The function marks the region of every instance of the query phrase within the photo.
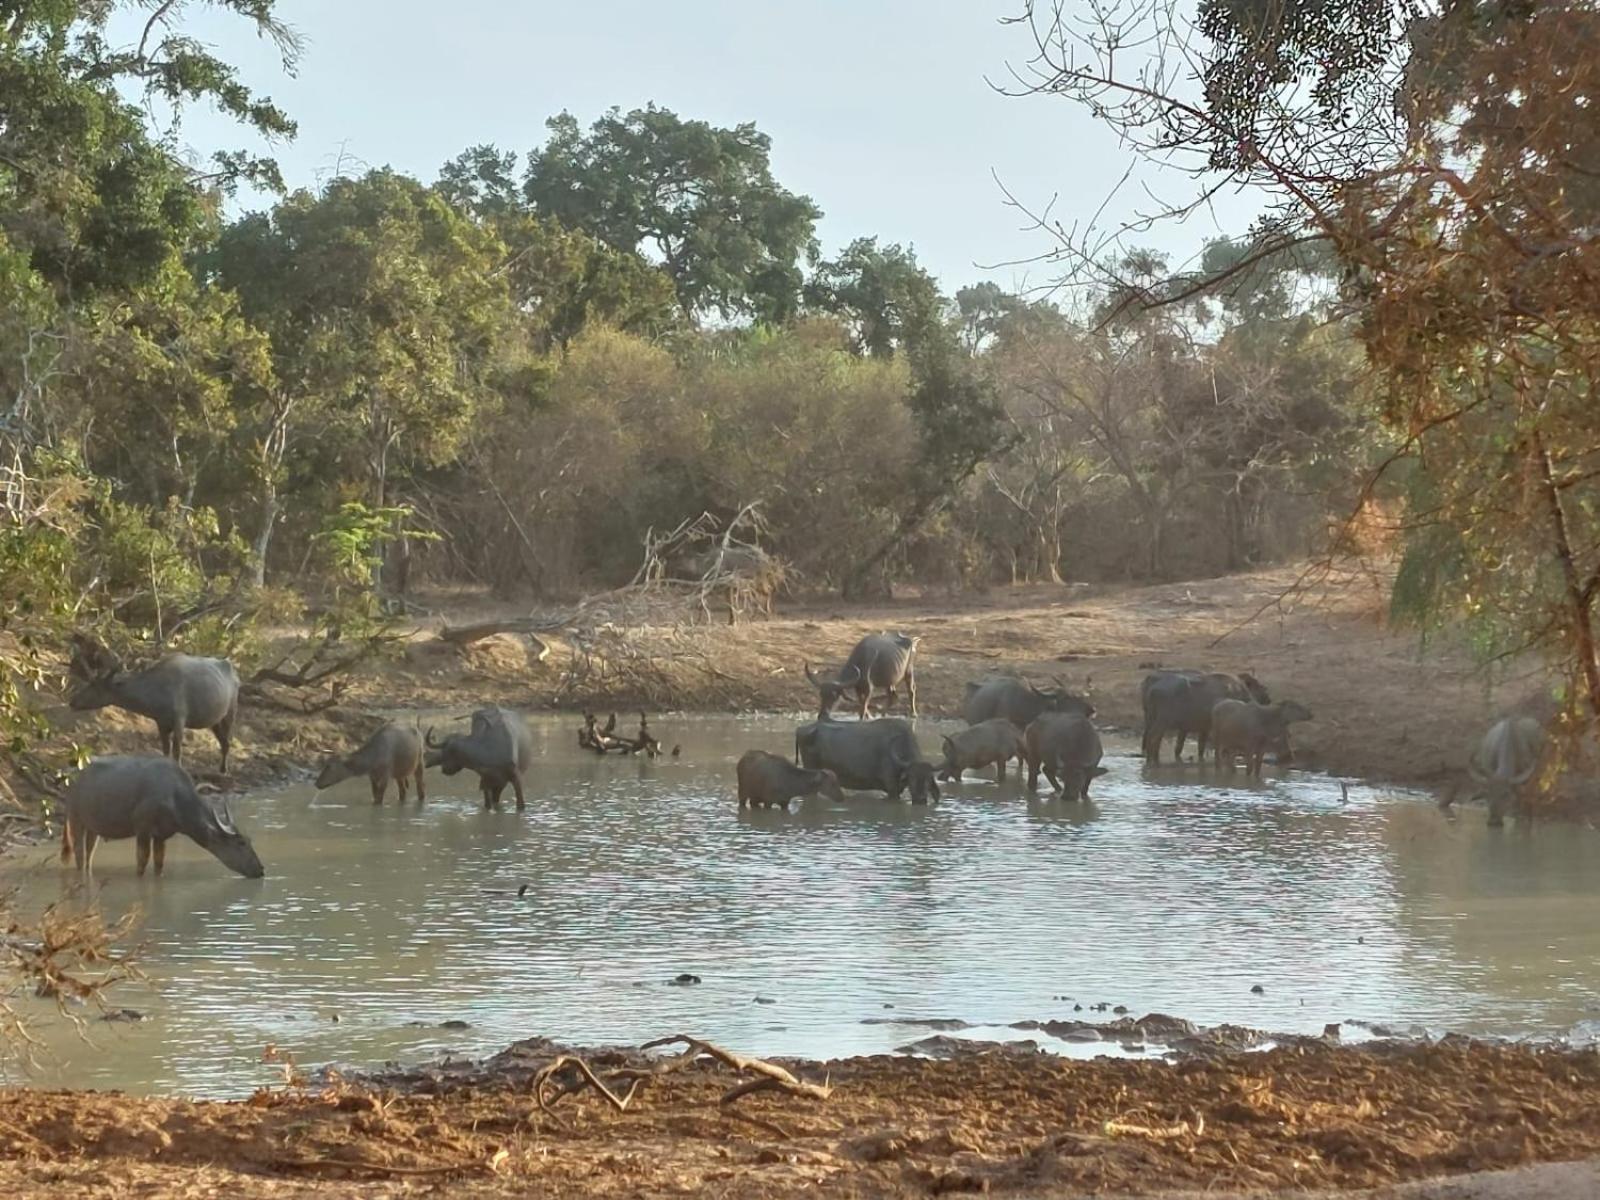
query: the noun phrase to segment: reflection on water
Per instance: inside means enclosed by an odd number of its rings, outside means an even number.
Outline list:
[[[543,753],[526,812],[482,813],[472,777],[430,777],[426,807],[372,807],[361,779],[316,798],[307,786],[238,799],[233,806],[269,868],[265,881],[239,880],[188,842],[173,842],[164,881],[135,879],[132,843],[102,846],[94,895],[110,915],[142,907],[151,988],[123,988],[114,1002],[147,1014],[142,1023],[92,1024],[88,1046],[56,1026],[43,1082],[234,1095],[272,1077],[258,1059],[269,1042],[309,1065],[486,1053],[534,1033],[582,1043],[632,1041],[685,1030],[752,1052],[826,1056],[886,1050],[923,1034],[865,1018],[957,1017],[983,1024],[1070,1016],[1099,1002],[1274,1029],[1319,1032],[1326,1022],[1353,1019],[1484,1032],[1560,1028],[1597,1015],[1600,836],[1567,826],[1488,831],[1477,813],[1452,822],[1428,805],[1354,788],[1344,804],[1336,783],[1298,776],[1220,786],[1195,766],[1149,772],[1115,747],[1089,806],[1026,799],[1017,783],[967,782],[929,810],[858,796],[844,809],[813,800],[792,813],[736,810],[732,764],[747,747],[791,748],[791,719],[661,718],[659,736],[686,747],[682,760],[597,759],[577,751],[571,719],[535,722]],[[31,905],[84,896],[43,846],[6,867]],[[699,986],[668,985],[682,971],[702,977]]]

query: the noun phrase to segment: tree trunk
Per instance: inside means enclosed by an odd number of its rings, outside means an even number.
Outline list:
[[[1581,580],[1570,538],[1568,522],[1548,452],[1539,433],[1534,432],[1533,442],[1539,473],[1539,480],[1550,519],[1556,555],[1562,571],[1566,595],[1567,619],[1572,640],[1571,651],[1576,658],[1583,677],[1591,719],[1600,723],[1600,659],[1596,652],[1592,613],[1598,576],[1586,584]]]
[[[275,488],[269,486],[267,494],[262,504],[261,523],[253,543],[253,558],[251,580],[254,587],[260,588],[265,585],[267,555],[280,511],[280,505]]]

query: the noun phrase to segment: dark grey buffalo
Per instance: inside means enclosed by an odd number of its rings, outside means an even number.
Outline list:
[[[1030,682],[1008,676],[993,676],[979,682],[965,684],[964,717],[970,727],[997,718],[1006,719],[1019,730],[1024,730],[1044,712],[1064,712],[1089,717],[1094,715],[1095,708],[1087,699],[1073,694],[1063,687],[1041,689]]]
[[[66,790],[61,859],[73,858],[78,871],[90,871],[98,841],[137,838],[137,873],[142,876],[153,854],[156,876],[163,873],[166,841],[181,833],[208,851],[232,871],[247,878],[261,878],[265,871],[249,839],[237,829],[225,807],[213,804],[199,794],[190,776],[180,765],[166,757],[148,756],[110,756],[93,759]]]
[[[162,752],[181,762],[183,737],[186,729],[210,729],[221,747],[221,772],[227,774],[231,732],[237,713],[239,680],[233,665],[225,659],[194,657],[182,653],[166,656],[146,669],[129,672],[111,655],[101,658],[101,670],[91,676],[81,658],[74,661],[74,672],[85,680],[69,697],[70,708],[83,711],[115,706],[156,721]]]
[[[425,767],[439,767],[447,777],[466,769],[478,774],[485,809],[498,808],[505,788],[509,784],[514,790],[518,812],[525,808],[524,776],[531,768],[534,757],[533,740],[521,715],[496,706],[489,706],[472,713],[470,731],[465,734],[455,734],[436,742],[431,728],[426,735]]]
[[[1545,732],[1540,722],[1530,716],[1504,718],[1494,723],[1485,733],[1469,761],[1468,770],[1480,793],[1486,795],[1489,807],[1488,824],[1495,827],[1503,825],[1506,811],[1518,808],[1521,790],[1533,779],[1541,764],[1545,747]]]
[[[881,791],[896,799],[908,789],[912,803],[920,804],[940,799],[933,764],[924,761],[910,722],[899,717],[845,723],[825,718],[802,726],[796,731],[795,750],[796,764],[811,769],[832,770],[841,786],[855,790]]]
[[[1162,740],[1170,733],[1175,735],[1174,758],[1180,760],[1187,736],[1193,734],[1198,740],[1198,760],[1204,760],[1210,733],[1212,713],[1218,701],[1230,699],[1266,704],[1272,701],[1267,689],[1250,674],[1233,675],[1185,670],[1162,670],[1146,676],[1140,685],[1144,713],[1143,754],[1149,764],[1159,764]]]
[[[1025,760],[1025,751],[1022,732],[1008,719],[1000,717],[978,723],[967,729],[944,737],[942,741],[943,759],[939,774],[946,781],[959,781],[963,771],[993,765],[997,766],[997,782],[1005,782],[1007,765],[1012,759]]]
[[[1228,698],[1214,705],[1210,734],[1219,770],[1225,765],[1230,772],[1234,770],[1236,755],[1245,757],[1247,774],[1259,777],[1266,751],[1276,750],[1280,764],[1289,760],[1289,728],[1291,724],[1314,719],[1308,708],[1292,700],[1266,704]]]
[[[423,749],[422,733],[415,726],[392,722],[380,728],[358,750],[346,755],[329,757],[315,781],[319,790],[331,787],[345,780],[361,776],[368,777],[374,804],[382,804],[389,782],[394,782],[401,805],[407,801],[408,780],[414,777],[419,805],[425,800]]]
[[[799,767],[779,756],[758,750],[750,750],[739,759],[736,768],[739,808],[776,806],[785,809],[793,798],[819,794],[840,804],[844,798],[837,778],[831,770]]]
[[[855,695],[859,719],[866,720],[873,695],[883,691],[890,706],[896,701],[896,689],[904,682],[907,692],[910,716],[917,716],[914,657],[920,638],[901,634],[878,634],[862,637],[833,679],[824,679],[814,673],[809,662],[804,665],[806,677],[819,691],[819,719],[826,718],[847,694]]]
[[[1039,773],[1044,772],[1054,789],[1067,799],[1087,801],[1090,782],[1107,771],[1101,766],[1102,746],[1098,732],[1087,717],[1071,713],[1044,713],[1030,724],[1023,737],[1029,773],[1028,790],[1036,790]]]

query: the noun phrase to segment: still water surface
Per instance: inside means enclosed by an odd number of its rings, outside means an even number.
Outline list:
[[[373,807],[362,779],[317,796],[308,785],[235,798],[234,811],[269,869],[264,881],[239,880],[183,838],[170,844],[165,880],[136,879],[132,842],[101,846],[93,895],[109,915],[140,908],[150,986],[127,986],[114,1001],[145,1014],[139,1023],[90,1022],[91,1046],[54,1027],[40,1083],[229,1095],[274,1078],[259,1057],[273,1043],[307,1065],[486,1054],[534,1033],[580,1043],[626,1042],[686,1031],[751,1052],[831,1056],[889,1050],[926,1033],[893,1020],[950,1016],[981,1024],[1068,1017],[1099,1002],[1278,1030],[1318,1032],[1332,1020],[1496,1033],[1559,1030],[1600,1015],[1600,834],[1563,825],[1488,831],[1478,810],[1453,821],[1420,801],[1354,786],[1346,803],[1335,781],[1295,774],[1224,787],[1195,766],[1149,772],[1114,741],[1091,807],[1027,799],[1016,784],[970,781],[927,810],[854,795],[845,809],[814,800],[792,813],[736,811],[731,766],[745,748],[792,749],[792,718],[661,717],[653,724],[665,744],[683,743],[681,760],[598,759],[577,749],[571,717],[532,722],[543,753],[526,812],[482,813],[472,776],[430,776],[427,805]],[[3,867],[30,905],[86,902],[74,879],[41,847]],[[702,983],[670,986],[685,971]],[[923,721],[924,749],[939,740]]]

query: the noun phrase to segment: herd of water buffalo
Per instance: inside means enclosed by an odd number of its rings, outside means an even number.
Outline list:
[[[838,797],[844,789],[882,792],[920,804],[939,799],[939,781],[958,781],[965,771],[994,766],[1001,783],[1012,760],[1027,766],[1029,791],[1036,790],[1041,772],[1064,800],[1087,801],[1091,781],[1103,773],[1102,746],[1090,701],[1062,686],[1046,689],[1006,675],[967,684],[962,711],[968,728],[942,738],[942,761],[924,760],[911,721],[888,717],[868,719],[875,698],[892,707],[904,687],[911,717],[916,717],[915,658],[918,639],[896,633],[864,637],[832,679],[817,675],[807,662],[804,671],[820,696],[818,717],[796,730],[794,761],[756,749],[744,754],[737,766],[739,806],[786,806],[792,799],[815,794]],[[1159,764],[1162,742],[1172,734],[1178,756],[1190,734],[1196,737],[1201,760],[1210,744],[1218,765],[1231,770],[1241,756],[1251,774],[1258,775],[1269,750],[1282,762],[1290,760],[1289,727],[1313,717],[1309,710],[1294,701],[1275,702],[1256,678],[1186,670],[1156,670],[1140,685],[1144,719],[1143,753],[1150,764]],[[843,722],[832,715],[836,707],[849,700],[859,719]]]
[[[785,806],[795,798],[820,794],[840,800],[843,790],[876,791],[921,804],[939,799],[939,781],[957,781],[965,771],[994,766],[1002,783],[1012,760],[1026,765],[1030,792],[1042,773],[1064,800],[1087,801],[1091,781],[1105,772],[1092,703],[1061,685],[1046,689],[1007,675],[968,684],[963,702],[967,728],[943,738],[941,762],[923,758],[911,719],[870,716],[874,700],[893,707],[903,688],[912,719],[916,713],[915,661],[918,638],[888,633],[865,636],[831,678],[804,667],[820,698],[817,718],[796,729],[793,760],[755,749],[741,756],[736,769],[739,806]],[[135,838],[140,875],[152,858],[160,875],[167,839],[183,833],[242,876],[260,877],[263,865],[221,801],[201,794],[181,763],[185,731],[210,729],[219,744],[224,774],[238,705],[239,677],[228,660],[173,654],[142,670],[125,670],[119,661],[80,655],[73,660],[79,684],[68,699],[74,710],[119,707],[155,721],[163,754],[96,757],[67,789],[63,813],[62,856],[88,871],[98,841]],[[468,770],[478,777],[484,808],[497,809],[508,786],[520,811],[526,806],[524,780],[534,766],[535,743],[521,715],[494,705],[472,712],[468,729],[439,739],[412,724],[389,722],[353,752],[329,758],[317,778],[318,789],[365,775],[379,804],[392,782],[402,803],[414,779],[419,803],[425,796],[424,770],[436,766],[448,777]],[[1171,734],[1178,756],[1191,735],[1203,760],[1209,743],[1220,769],[1242,756],[1250,773],[1258,774],[1268,751],[1288,762],[1290,724],[1311,719],[1311,712],[1293,701],[1276,702],[1253,676],[1157,669],[1142,681],[1145,759],[1159,764],[1162,742]],[[580,747],[656,754],[661,749],[642,716],[637,738],[624,738],[589,716],[579,734]],[[833,712],[848,699],[858,719],[840,721]]]

